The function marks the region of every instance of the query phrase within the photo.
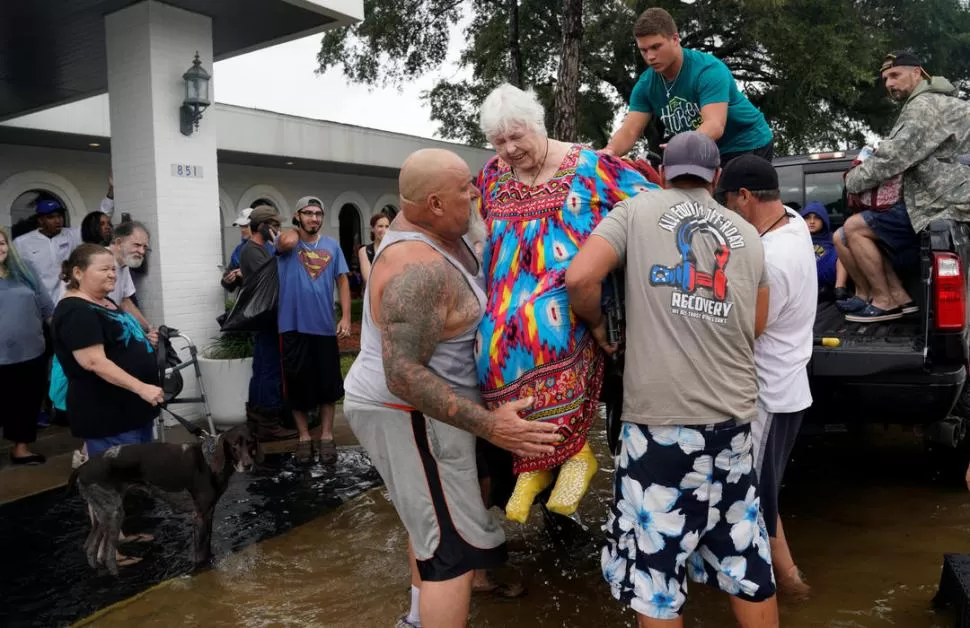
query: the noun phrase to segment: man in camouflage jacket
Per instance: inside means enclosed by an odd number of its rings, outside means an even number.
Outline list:
[[[891,265],[914,263],[918,259],[919,233],[934,219],[970,220],[970,168],[961,162],[961,156],[970,154],[970,103],[957,98],[957,89],[944,77],[930,77],[914,55],[904,52],[887,55],[880,72],[891,97],[904,105],[889,136],[882,141],[870,157],[847,173],[845,184],[849,193],[864,192],[902,173],[904,203],[884,212],[867,211],[850,218],[836,241],[839,257],[857,284],[860,306],[845,318],[855,322],[873,322],[893,319],[916,310],[916,306],[903,288]],[[883,259],[877,243],[891,254],[890,263]]]
[[[911,55],[894,55],[897,65],[884,66],[883,77],[894,71],[913,73],[912,86],[887,87],[893,98],[904,102],[903,108],[888,138],[882,141],[871,157],[848,173],[846,180],[847,192],[854,193],[866,191],[900,173],[904,173],[904,198],[914,230],[917,234],[935,219],[945,218],[970,222],[970,170],[960,161],[960,157],[970,153],[970,103],[956,98],[958,90],[944,77],[930,77],[919,67],[899,65],[899,60],[919,62]]]

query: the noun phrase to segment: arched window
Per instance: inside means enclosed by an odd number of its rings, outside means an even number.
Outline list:
[[[20,194],[13,202],[10,207],[11,225],[11,236],[15,238],[37,228],[36,211],[37,203],[44,200],[56,200],[65,210],[64,215],[65,227],[70,226],[70,214],[63,199],[49,191],[38,189],[33,189]]]
[[[339,240],[342,251],[351,270],[358,270],[357,250],[362,245],[362,231],[360,210],[353,204],[347,203],[342,206],[339,212]]]

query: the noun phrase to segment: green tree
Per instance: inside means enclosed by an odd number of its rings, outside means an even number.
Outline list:
[[[449,33],[467,18],[466,41],[459,63],[471,73],[467,80],[441,80],[425,94],[442,136],[481,145],[486,143],[477,127],[477,107],[492,88],[505,80],[534,88],[547,109],[547,128],[561,137],[604,145],[643,68],[630,31],[637,15],[650,6],[664,6],[676,19],[685,46],[708,52],[724,60],[753,102],[762,109],[775,131],[780,152],[862,144],[867,131],[886,132],[897,114],[877,78],[878,64],[888,50],[909,49],[923,56],[931,73],[944,75],[965,89],[970,88],[970,9],[960,0],[610,0],[600,3],[578,0],[485,0],[474,4],[451,0],[366,0],[363,23],[326,33],[318,58],[321,72],[339,65],[350,80],[372,85],[404,84],[441,67],[446,58]],[[647,130],[647,143],[656,146],[663,132],[657,122]]]

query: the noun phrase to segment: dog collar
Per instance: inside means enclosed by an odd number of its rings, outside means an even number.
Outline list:
[[[201,447],[204,459],[207,463],[211,463],[219,445],[221,435],[216,435],[214,436],[206,434],[202,440]]]

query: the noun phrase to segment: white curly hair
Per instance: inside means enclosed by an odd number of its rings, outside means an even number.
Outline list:
[[[508,83],[504,83],[492,91],[483,102],[480,114],[480,129],[489,141],[515,127],[521,127],[547,137],[545,123],[545,111],[533,90],[524,91]]]

